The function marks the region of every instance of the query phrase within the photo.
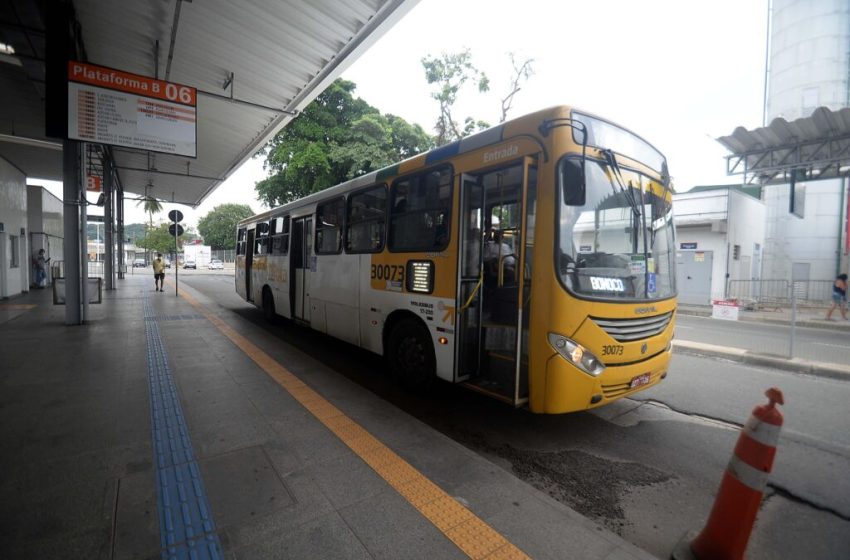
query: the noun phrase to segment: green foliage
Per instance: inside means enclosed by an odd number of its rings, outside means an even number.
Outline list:
[[[434,142],[419,125],[413,125],[396,116],[383,114],[366,102],[353,96],[355,84],[344,80],[336,80],[270,142],[261,153],[266,156],[265,167],[275,172],[270,177],[256,184],[258,196],[269,206],[276,206],[376,170],[432,148]]]
[[[234,249],[236,242],[236,226],[238,222],[255,214],[248,205],[242,204],[228,203],[217,206],[198,221],[198,230],[203,238],[205,243],[215,250],[228,249]]]
[[[488,124],[482,121],[477,121],[470,117],[465,118],[463,129],[451,113],[460,91],[468,82],[476,83],[479,93],[489,92],[489,80],[485,74],[477,69],[472,63],[470,49],[464,49],[458,53],[443,53],[438,57],[429,55],[421,60],[424,69],[427,82],[432,85],[436,84],[436,89],[431,93],[431,97],[439,102],[440,108],[440,114],[436,122],[435,127],[437,133],[436,144],[440,146],[467,136],[478,130],[488,128]]]
[[[175,240],[168,230],[170,224],[164,223],[156,226],[148,226],[147,231],[147,236],[139,238],[135,241],[137,246],[155,253],[160,252],[167,256],[175,251]],[[178,241],[183,241],[181,236]]]
[[[189,226],[185,228],[183,235],[179,237],[180,246],[182,247],[183,244],[188,244],[200,239],[202,238],[192,226]]]
[[[135,223],[133,224],[125,224],[124,229],[124,235],[125,239],[129,239],[131,243],[135,241],[144,237],[147,226],[147,224]]]

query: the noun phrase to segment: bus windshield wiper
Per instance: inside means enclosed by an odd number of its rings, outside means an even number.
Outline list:
[[[612,171],[616,183],[622,193],[629,203],[635,218],[640,218],[641,214],[640,208],[634,194],[631,184],[627,187],[624,183],[620,169],[613,151],[609,149],[602,149],[601,152]]]

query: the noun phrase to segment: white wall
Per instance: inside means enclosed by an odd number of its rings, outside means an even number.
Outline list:
[[[767,207],[765,253],[763,279],[790,279],[792,262],[809,263],[811,280],[833,280],[836,274],[836,268],[844,248],[839,246],[839,223],[844,203],[841,198],[841,180],[806,182],[805,215],[802,219],[788,213],[790,187],[786,185],[768,186],[763,191],[763,198]]]
[[[761,271],[753,271],[753,264],[757,259],[755,253],[755,244],[759,245],[764,253],[766,222],[766,208],[764,203],[740,192],[729,189],[729,212],[727,236],[729,245],[729,280],[750,280],[761,277]],[[740,245],[739,259],[734,259],[734,245]]]
[[[28,291],[31,260],[28,238],[29,234],[26,207],[26,190],[25,175],[0,157],[0,222],[4,227],[4,232],[0,234],[0,298],[8,298]],[[14,243],[18,261],[16,266],[11,266],[12,250],[12,243]]]
[[[696,251],[713,251],[711,299],[726,297],[727,280],[749,280],[753,278],[754,246],[759,243],[763,253],[765,244],[765,228],[766,208],[764,203],[750,196],[730,188],[719,188],[714,190],[680,193],[673,196],[677,250],[685,243],[697,243]],[[741,249],[737,261],[734,257],[734,245],[739,245]]]

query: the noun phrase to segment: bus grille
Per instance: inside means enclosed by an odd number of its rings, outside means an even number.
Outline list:
[[[654,336],[662,332],[668,325],[672,317],[672,311],[661,315],[631,319],[609,319],[595,318],[591,317],[591,320],[613,338],[619,342],[630,342],[640,340]]]

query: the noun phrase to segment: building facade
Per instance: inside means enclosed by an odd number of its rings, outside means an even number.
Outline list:
[[[713,300],[727,298],[731,291],[740,295],[742,287],[748,294],[749,286],[761,278],[763,249],[765,240],[765,204],[759,199],[760,189],[756,187],[743,189],[735,186],[706,186],[675,194],[673,198],[676,233],[677,289],[680,304],[709,305]]]
[[[0,157],[0,300],[22,294],[29,289],[31,263],[31,252],[28,240],[29,226],[27,216],[27,196],[26,177],[22,172],[4,159]]]

